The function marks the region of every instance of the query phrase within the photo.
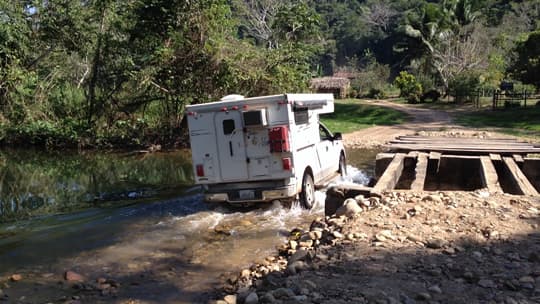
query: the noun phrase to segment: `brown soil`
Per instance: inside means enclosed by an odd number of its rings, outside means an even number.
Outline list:
[[[268,258],[267,262],[245,271],[238,279],[239,292],[237,296],[240,303],[250,294],[252,299],[256,293],[259,303],[540,303],[540,265],[539,198],[504,195],[490,195],[482,190],[476,192],[390,193],[377,203],[350,218],[330,218],[313,222],[311,231],[324,226],[323,236],[309,247],[293,250],[290,245],[282,250],[282,257]],[[282,270],[262,275],[280,265]]]

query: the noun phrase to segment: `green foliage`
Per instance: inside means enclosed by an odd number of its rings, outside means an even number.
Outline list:
[[[525,83],[534,85],[538,88],[540,88],[540,66],[540,30],[529,34],[528,38],[524,41],[518,43],[516,47],[517,58],[512,67],[513,76]]]
[[[473,101],[476,96],[481,84],[480,81],[480,73],[473,71],[468,71],[462,73],[458,75],[450,81],[449,86],[450,93],[454,98],[455,102],[460,103]]]
[[[96,145],[125,144],[146,145],[156,141],[177,142],[182,130],[185,104],[214,101],[227,94],[236,93],[248,96],[306,91],[311,77],[330,75],[346,66],[358,75],[352,83],[354,95],[383,98],[392,88],[388,78],[406,70],[416,77],[415,81],[405,80],[400,94],[412,102],[418,102],[423,89],[467,88],[475,85],[465,74],[475,70],[483,89],[495,89],[502,79],[518,79],[524,83],[538,86],[538,33],[537,22],[540,18],[537,1],[479,1],[463,0],[441,1],[413,0],[409,1],[371,0],[360,1],[322,0],[281,1],[277,0],[196,0],[192,1],[140,0],[75,1],[58,0],[54,1],[0,1],[0,142],[10,144],[26,142],[43,145]]]
[[[422,85],[418,82],[414,76],[405,71],[401,71],[399,75],[394,79],[394,85],[399,88],[400,92],[400,97],[406,97],[409,103],[417,103],[420,101],[420,97],[422,93]]]

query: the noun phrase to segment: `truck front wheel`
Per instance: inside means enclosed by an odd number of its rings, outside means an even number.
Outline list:
[[[315,200],[315,192],[313,179],[311,175],[307,172],[303,175],[302,188],[300,195],[300,202],[303,208],[307,209],[311,209],[313,207]]]
[[[342,177],[346,176],[347,175],[346,166],[346,159],[344,154],[343,152],[340,154],[339,165],[338,171]]]

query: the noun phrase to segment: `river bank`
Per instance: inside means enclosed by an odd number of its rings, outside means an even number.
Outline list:
[[[540,295],[540,246],[538,198],[497,194],[492,195],[481,190],[474,192],[393,192],[385,194],[381,200],[357,198],[360,208],[346,216],[315,219],[309,227],[294,231],[287,244],[281,247],[279,255],[267,257],[263,262],[241,271],[239,275],[224,276],[222,296],[230,295],[214,303],[240,303],[473,303],[539,303]]]

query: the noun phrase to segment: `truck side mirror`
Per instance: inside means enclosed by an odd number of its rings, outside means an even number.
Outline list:
[[[340,132],[336,132],[338,133],[335,133],[333,139],[336,140],[342,140],[342,134]]]

